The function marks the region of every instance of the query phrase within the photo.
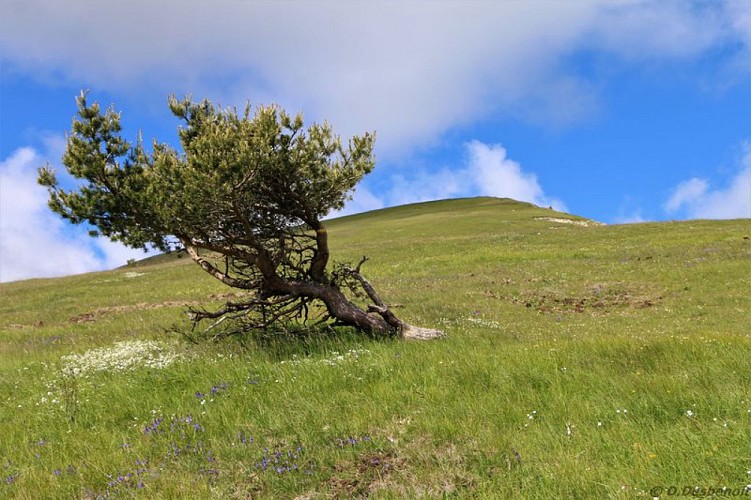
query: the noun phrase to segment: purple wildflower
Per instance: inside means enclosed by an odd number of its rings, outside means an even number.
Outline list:
[[[364,441],[369,443],[372,439],[368,436],[361,436],[355,437],[351,436],[347,438],[337,438],[336,440],[337,444],[341,447],[345,447],[345,445],[349,445],[354,446]]]
[[[149,425],[144,429],[144,433],[147,434],[152,432],[156,432],[159,426],[163,420],[163,418],[157,418]]]
[[[211,387],[210,392],[213,395],[225,390],[228,388],[228,384],[224,382],[220,383]]]

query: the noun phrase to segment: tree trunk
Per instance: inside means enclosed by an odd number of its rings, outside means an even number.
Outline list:
[[[263,248],[259,248],[253,262],[261,272],[263,279],[258,283],[233,278],[226,272],[221,271],[199,255],[197,248],[184,238],[183,243],[194,261],[213,277],[234,288],[249,289],[257,288],[263,300],[273,297],[300,299],[316,299],[324,303],[330,316],[335,319],[336,324],[350,326],[377,335],[387,335],[395,332],[403,338],[424,340],[442,337],[444,333],[438,330],[422,328],[407,324],[397,317],[381,299],[373,287],[359,272],[361,265],[366,261],[365,257],[355,269],[346,269],[350,276],[356,279],[373,303],[365,311],[348,299],[337,286],[324,279],[324,271],[328,258],[327,236],[324,229],[317,230],[317,238],[322,251],[314,257],[309,274],[315,279],[311,281],[301,281],[284,279],[275,273],[273,264]],[[211,313],[193,311],[196,322],[204,318],[216,318],[226,313],[252,309],[258,305],[257,300],[244,304],[230,304],[222,311]]]
[[[305,283],[288,282],[281,280],[275,284],[282,293],[319,299],[324,303],[330,315],[340,324],[354,327],[367,332],[380,335],[387,335],[395,331],[402,338],[425,340],[443,337],[445,334],[439,330],[416,327],[400,320],[380,299],[366,280],[360,276],[367,285],[366,291],[377,304],[369,307],[367,312],[352,302],[338,289],[330,285],[305,282]]]
[[[338,290],[331,288],[331,293],[327,293],[328,297],[320,299],[326,304],[330,314],[336,318],[339,322],[350,325],[369,332],[379,334],[387,334],[393,332],[406,339],[426,340],[444,337],[445,333],[439,330],[417,327],[400,320],[387,306],[370,306],[367,311],[376,313],[379,315],[370,314],[351,302]]]

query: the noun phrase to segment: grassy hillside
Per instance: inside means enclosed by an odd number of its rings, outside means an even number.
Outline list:
[[[370,257],[363,271],[407,322],[446,330],[448,338],[425,343],[361,338],[352,334],[281,341],[243,340],[193,346],[169,328],[188,328],[184,304],[219,304],[228,291],[186,259],[163,258],[131,268],[56,279],[0,284],[0,498],[182,497],[277,498],[421,497],[596,498],[667,497],[670,492],[721,492],[723,486],[740,494],[751,481],[751,254],[750,221],[702,221],[606,226],[510,200],[480,198],[409,205],[330,221],[332,252],[339,261]]]

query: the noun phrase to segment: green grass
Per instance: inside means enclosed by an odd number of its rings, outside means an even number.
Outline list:
[[[175,325],[186,328],[185,304],[219,304],[227,290],[186,259],[162,258],[109,272],[0,284],[0,498],[92,498],[109,496],[151,498],[307,498],[352,497],[601,498],[666,497],[670,486],[684,493],[686,487],[742,489],[751,482],[751,251],[750,220],[677,222],[611,226],[564,224],[546,218],[581,219],[509,200],[478,198],[403,206],[329,221],[334,258],[352,261],[369,256],[364,272],[409,323],[446,330],[448,338],[425,343],[363,338],[348,331],[293,340],[232,339],[223,343],[194,345],[167,331]],[[112,348],[116,342],[157,341],[181,360],[167,366],[64,375],[65,356]],[[666,488],[660,496],[651,491],[656,485]]]

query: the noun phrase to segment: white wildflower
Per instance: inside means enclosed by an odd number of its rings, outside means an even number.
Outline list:
[[[165,368],[175,362],[182,359],[181,355],[173,352],[163,343],[152,341],[137,340],[135,341],[123,341],[116,343],[111,347],[95,349],[81,354],[73,354],[61,358],[64,373],[77,377],[91,373],[103,371],[124,371],[133,370],[140,367],[159,369]]]
[[[478,318],[469,317],[471,318],[466,318],[466,322],[467,321],[476,325],[483,327],[494,329],[498,329],[503,328],[501,324],[495,321],[490,321]]]
[[[690,418],[694,417],[695,413],[691,410],[687,410],[686,412],[686,416],[689,418]]]
[[[315,363],[328,366],[334,366],[349,361],[357,361],[360,356],[371,353],[366,349],[350,349],[347,353],[342,354],[337,351],[331,353],[332,357],[320,359],[308,358],[300,358],[296,355],[293,355],[291,360],[283,360],[278,364],[288,364],[296,366],[304,364],[313,364]]]

